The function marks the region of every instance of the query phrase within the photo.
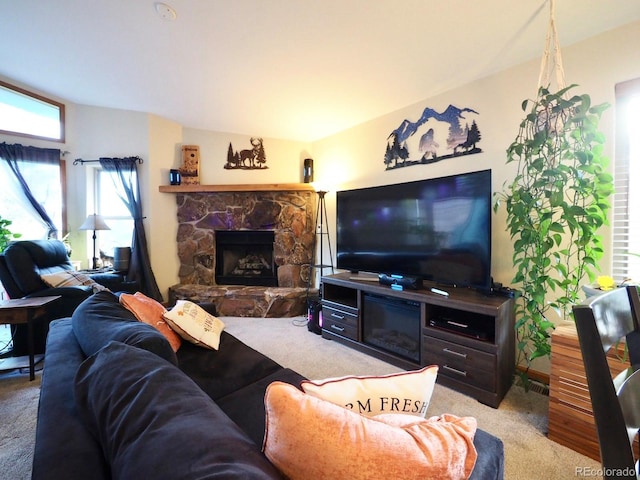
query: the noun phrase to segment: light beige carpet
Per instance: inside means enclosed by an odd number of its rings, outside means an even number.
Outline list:
[[[501,438],[505,445],[506,480],[584,478],[576,470],[587,468],[597,471],[600,467],[598,463],[546,438],[548,397],[537,393],[525,393],[521,387],[512,387],[498,409],[488,407],[466,396],[437,384],[428,414],[452,413],[461,416],[473,416],[477,418],[479,427]],[[318,379],[346,375],[377,375],[401,371],[396,367],[309,332],[302,318],[290,319],[222,317],[227,326],[227,330],[254,348],[311,379]],[[26,372],[0,373],[0,479],[25,480],[30,478],[40,380],[40,374],[30,383]],[[601,478],[596,475],[588,478]]]
[[[40,390],[41,372],[37,373],[34,381],[29,381],[28,368],[21,373],[20,371],[0,372],[0,478],[15,480],[28,480],[31,476],[38,399]]]

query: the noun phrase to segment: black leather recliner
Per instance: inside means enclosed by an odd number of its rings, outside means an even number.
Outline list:
[[[52,288],[41,279],[41,275],[51,274],[74,268],[67,254],[65,245],[60,240],[22,240],[12,242],[0,256],[0,281],[10,298],[34,297],[60,295],[61,298],[47,306],[47,321],[37,323],[34,331],[35,353],[43,353],[50,320],[71,316],[78,305],[92,294],[91,286],[76,286]],[[97,282],[115,292],[123,291],[132,293],[137,290],[137,282],[127,282],[123,275],[112,273],[97,273],[89,276]],[[12,326],[13,338],[13,356],[27,355],[27,325]]]

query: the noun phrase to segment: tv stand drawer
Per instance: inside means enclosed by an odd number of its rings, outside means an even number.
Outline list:
[[[465,346],[424,335],[422,346],[422,365],[436,364],[440,366],[438,374],[446,376],[491,392],[496,390],[496,356],[473,349]]]
[[[323,303],[323,328],[333,333],[358,341],[358,316],[355,314],[331,307]]]

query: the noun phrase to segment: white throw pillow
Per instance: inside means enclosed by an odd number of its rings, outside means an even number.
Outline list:
[[[197,345],[216,350],[219,348],[220,336],[226,325],[218,318],[210,314],[196,304],[192,302],[184,300],[178,300],[172,309],[164,313],[163,317],[172,329],[177,333],[185,340]]]
[[[64,270],[56,273],[40,275],[43,282],[53,288],[75,286],[90,286],[94,293],[101,291],[109,291],[108,288],[98,283],[85,274],[72,270]]]
[[[437,378],[438,365],[431,365],[418,370],[391,374],[382,376],[350,376],[320,380],[306,380],[301,383],[301,388],[306,393],[352,410],[357,413],[370,417],[380,414],[397,413],[425,417]]]

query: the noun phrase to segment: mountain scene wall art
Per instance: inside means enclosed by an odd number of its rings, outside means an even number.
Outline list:
[[[419,119],[413,122],[406,119],[388,136],[384,162],[387,170],[410,166],[434,163],[446,159],[465,156],[482,152],[478,144],[481,139],[480,131],[476,120],[479,114],[471,108],[460,108],[450,105],[441,113],[429,107],[425,108]]]

